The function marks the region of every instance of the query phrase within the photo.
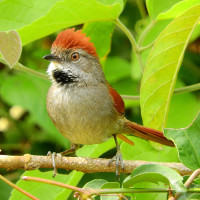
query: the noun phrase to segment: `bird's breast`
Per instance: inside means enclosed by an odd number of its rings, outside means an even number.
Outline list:
[[[78,87],[70,87],[68,88],[57,85],[52,85],[48,92],[47,101],[47,109],[50,117],[57,128],[65,137],[73,143],[78,144],[94,144],[101,143],[105,141],[114,134],[120,129],[119,118],[117,113],[113,106],[113,103],[110,97],[107,89],[104,84],[96,86]]]

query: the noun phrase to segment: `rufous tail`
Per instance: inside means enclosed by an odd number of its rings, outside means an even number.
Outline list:
[[[162,144],[169,146],[170,146],[174,147],[174,143],[166,138],[163,133],[163,132],[156,130],[151,128],[145,127],[136,123],[130,121],[126,121],[128,122],[125,122],[125,126],[132,131],[129,132],[129,133],[141,138],[148,140],[149,140]]]

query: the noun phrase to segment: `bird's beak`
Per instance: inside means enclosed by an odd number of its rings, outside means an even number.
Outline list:
[[[61,59],[59,57],[53,54],[48,54],[50,55],[45,55],[43,58],[49,61],[58,61]]]

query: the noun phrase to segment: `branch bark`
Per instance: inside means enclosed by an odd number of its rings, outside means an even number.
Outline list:
[[[56,160],[56,167],[61,169],[81,171],[85,173],[108,172],[115,172],[115,162],[111,163],[108,167],[109,159],[97,158],[74,157],[56,157],[55,162]],[[3,168],[8,170],[23,169],[28,170],[32,170],[40,168],[53,168],[52,164],[52,160],[51,156],[39,156],[27,154],[26,154],[22,156],[19,156],[0,155],[0,168]],[[131,173],[135,168],[144,164],[159,164],[167,166],[175,170],[181,175],[191,175],[193,171],[184,166],[183,164],[179,163],[170,163],[158,162],[136,161],[129,161],[125,160],[124,163],[124,169],[123,173]]]

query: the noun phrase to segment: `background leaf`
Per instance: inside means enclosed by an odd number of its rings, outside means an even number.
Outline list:
[[[19,60],[21,54],[22,48],[22,46],[20,38],[17,32],[15,31],[11,31],[9,32],[0,32],[0,52],[7,63],[9,64],[10,68],[12,68],[15,63]]]
[[[114,30],[114,24],[111,22],[92,22],[90,23],[86,23],[83,28],[83,32],[90,37],[90,41],[94,43],[95,45],[96,51],[100,59],[103,68],[103,66],[105,61],[108,54],[109,54],[111,47],[111,42],[112,34]]]
[[[183,14],[177,18],[172,21],[158,37],[152,50],[148,58],[144,74],[142,79],[141,90],[141,112],[145,126],[152,127],[161,131],[164,125],[165,126],[167,118],[170,101],[176,79],[181,63],[185,49],[191,35],[192,31],[198,22],[200,15],[200,5],[196,5],[198,6],[193,7],[188,10]],[[187,28],[184,27],[187,26]]]
[[[165,136],[170,139],[173,140],[176,145],[178,149],[179,155],[179,157],[182,163],[189,168],[193,170],[200,168],[200,151],[199,147],[200,129],[200,112],[193,122],[189,127],[180,129],[165,129],[164,132]]]
[[[27,25],[19,29],[17,29],[19,34],[21,37],[23,45],[40,38],[50,34],[67,27],[73,26],[84,23],[98,21],[111,20],[117,18],[121,12],[123,8],[123,0],[117,0],[107,1],[99,0],[100,1],[94,0],[87,0],[89,1],[81,0],[74,0],[72,1],[66,0],[56,2],[46,15],[42,17],[42,16],[29,25]],[[25,17],[21,14],[24,12],[26,13],[26,7],[24,7],[24,11],[20,13],[21,18]],[[17,14],[17,10],[12,11]]]

